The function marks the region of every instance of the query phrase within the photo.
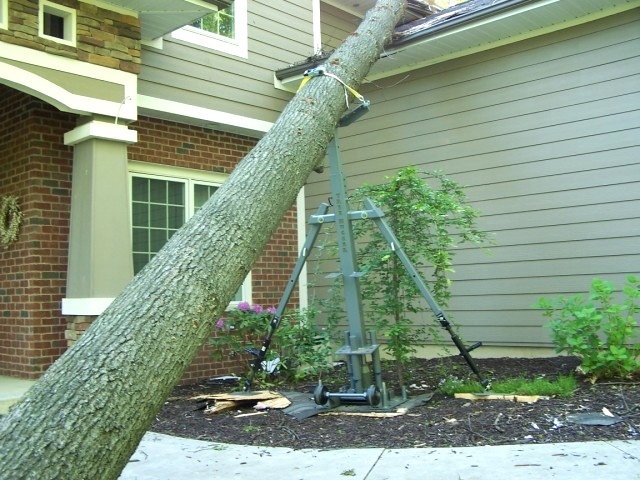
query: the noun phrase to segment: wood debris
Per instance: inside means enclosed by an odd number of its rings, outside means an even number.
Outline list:
[[[320,415],[340,415],[357,416],[377,418],[384,418],[400,416],[406,414],[407,410],[406,408],[400,408],[395,411],[383,412],[369,412],[347,411],[329,411],[320,413]]]
[[[201,402],[214,402],[205,409],[205,413],[220,413],[226,411],[253,407],[263,410],[272,408],[277,409],[282,409],[288,407],[291,403],[287,398],[277,392],[269,391],[256,391],[252,392],[223,393],[199,395],[191,398],[193,400]]]

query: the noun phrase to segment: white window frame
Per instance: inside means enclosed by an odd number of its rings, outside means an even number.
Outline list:
[[[46,39],[70,46],[76,46],[76,10],[68,7],[45,0],[40,0],[39,7],[39,36]],[[44,31],[45,23],[44,19],[45,13],[52,14],[63,18],[64,22],[64,29],[63,38],[47,35]]]
[[[0,29],[8,29],[8,0],[0,0]]]
[[[234,0],[234,26],[235,38],[230,38],[190,26],[183,27],[171,33],[172,38],[193,44],[199,46],[243,58],[248,58],[248,23],[247,0]],[[217,11],[212,8],[212,12]]]
[[[188,186],[185,190],[185,223],[194,213],[193,184],[202,184],[214,186],[220,186],[228,177],[228,175],[212,172],[203,171],[134,161],[129,161],[129,186],[131,186],[133,176],[139,176],[184,183]],[[236,307],[240,302],[244,301],[252,304],[252,275],[250,271],[242,284],[242,299],[237,301],[230,302],[228,308]],[[133,202],[129,201],[130,219],[132,215],[131,209]],[[130,198],[132,198],[132,192],[130,192]],[[131,235],[133,230],[131,227]]]

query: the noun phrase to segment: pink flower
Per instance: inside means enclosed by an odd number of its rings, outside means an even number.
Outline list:
[[[275,314],[276,312],[276,308],[274,307],[268,307],[267,310],[268,313],[271,314]]]
[[[246,312],[252,309],[249,303],[245,301],[243,301],[238,303],[237,309],[243,312]]]
[[[215,325],[217,329],[223,329],[225,325],[225,323],[224,318],[219,318]]]
[[[253,311],[257,314],[261,314],[263,311],[263,307],[261,305],[257,304],[253,306]]]

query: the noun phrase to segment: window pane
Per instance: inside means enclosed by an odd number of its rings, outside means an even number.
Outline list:
[[[217,191],[218,187],[209,185],[195,184],[194,187],[194,212],[199,210],[213,194]]]
[[[184,206],[185,202],[184,187],[185,187],[183,183],[173,182],[168,182],[167,189],[167,203],[171,205],[177,205]]]
[[[192,26],[213,33],[230,38],[235,38],[235,24],[234,8],[233,4],[226,8],[205,16],[193,23]]]
[[[149,205],[145,203],[134,202],[132,206],[132,220],[133,226],[140,226],[144,227],[149,226]]]
[[[177,229],[182,226],[185,222],[184,215],[185,211],[184,207],[170,206],[167,209],[168,215],[167,224],[168,228],[173,229]]]
[[[148,202],[149,198],[149,187],[147,178],[137,177],[132,177],[132,197],[133,201],[137,201]]]
[[[232,301],[238,301],[238,302],[243,300],[242,291],[242,287],[240,287],[234,296]]]
[[[134,272],[137,273],[147,264],[150,259],[150,257],[148,254],[134,253],[133,256]]]
[[[150,233],[150,252],[156,253],[163,247],[167,240],[168,236],[166,230],[151,229],[149,233]]]
[[[150,212],[150,217],[149,226],[156,228],[167,228],[167,206],[163,204],[152,204],[149,206]]]
[[[184,224],[186,215],[185,182],[139,177],[132,177],[132,232],[134,273],[138,273],[143,266],[161,249],[173,233]]]
[[[153,203],[167,204],[167,183],[169,182],[163,180],[149,179],[150,195],[149,201]]]
[[[133,234],[132,239],[134,252],[149,252],[149,246],[148,229],[144,228],[133,228]]]

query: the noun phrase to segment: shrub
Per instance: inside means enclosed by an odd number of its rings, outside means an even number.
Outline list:
[[[477,227],[476,223],[479,213],[469,205],[463,187],[440,172],[419,172],[416,167],[409,166],[400,170],[383,185],[363,185],[355,192],[354,199],[358,202],[367,197],[384,211],[386,221],[416,269],[426,272],[434,300],[442,307],[446,306],[451,295],[449,274],[453,271],[454,250],[458,245],[466,242],[478,245],[485,243],[489,240],[488,234]],[[386,339],[386,350],[395,359],[399,384],[404,384],[405,366],[410,364],[416,352],[416,346],[426,341],[425,329],[417,326],[415,322],[416,315],[426,311],[427,307],[412,277],[395,254],[390,250],[388,241],[372,222],[359,222],[354,225],[355,237],[363,244],[358,253],[361,270],[366,273],[361,279],[363,301],[368,310],[369,321],[373,323],[378,334]],[[440,339],[438,328],[430,327],[427,332],[438,344]]]
[[[637,326],[634,316],[639,310],[637,300],[640,296],[639,284],[640,279],[634,276],[628,276],[623,291],[625,297],[622,303],[615,303],[615,288],[613,283],[596,278],[592,281],[591,292],[587,299],[580,295],[569,298],[561,297],[555,300],[541,298],[535,306],[543,310],[543,315],[551,319],[547,326],[552,330],[552,339],[557,352],[566,352],[581,359],[581,370],[595,380],[601,378],[626,378],[640,371],[640,346],[632,342]]]
[[[330,368],[329,359],[329,342],[324,331],[318,331],[311,320],[312,312],[295,312],[282,317],[281,321],[265,359],[266,364],[277,365],[277,372],[287,379],[294,379],[307,374],[319,374]],[[237,307],[231,310],[216,322],[216,335],[209,340],[213,358],[219,360],[244,354],[247,359],[247,370],[250,357],[249,350],[260,348],[270,328],[270,322],[276,310],[272,307],[266,308],[256,304],[252,306],[246,302],[240,302]]]

